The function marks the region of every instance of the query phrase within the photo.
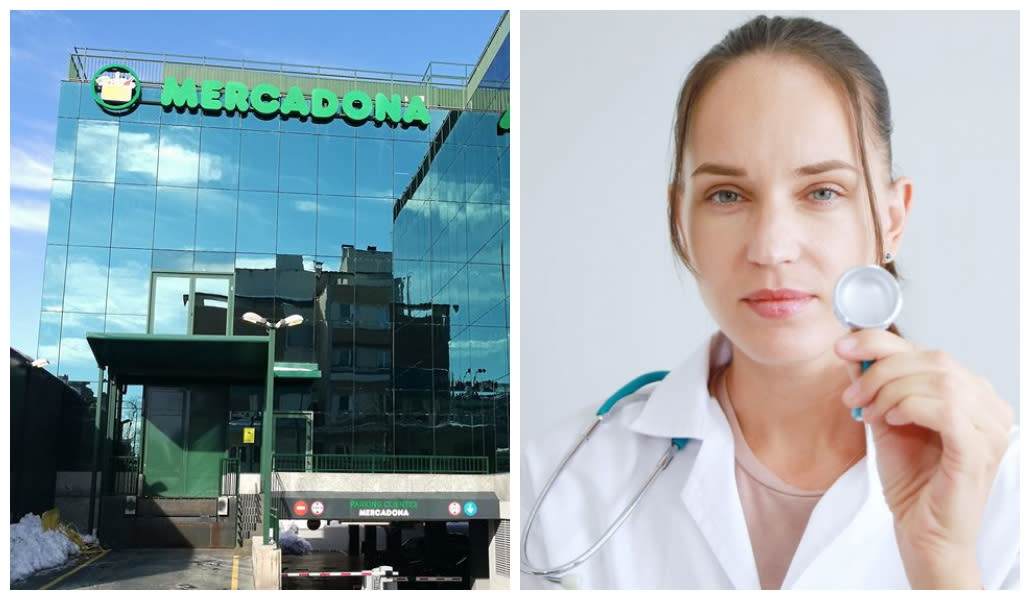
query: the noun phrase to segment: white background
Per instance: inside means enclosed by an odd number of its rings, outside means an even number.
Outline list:
[[[672,152],[671,132],[676,96],[690,66],[731,29],[745,22],[757,12],[521,13],[521,181],[520,438],[527,440],[585,406],[598,406],[613,391],[642,372],[676,367],[717,327],[698,296],[692,276],[676,262],[667,235],[666,194]],[[1018,14],[1012,11],[988,13],[850,12],[766,13],[807,15],[839,27],[870,55],[885,77],[892,103],[894,172],[914,180],[912,210],[897,261],[906,303],[898,323],[906,337],[924,346],[946,350],[969,369],[984,376],[1018,412],[1018,259],[1019,125]]]

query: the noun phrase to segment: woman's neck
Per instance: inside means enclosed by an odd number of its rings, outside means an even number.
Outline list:
[[[727,392],[742,433],[751,450],[759,460],[785,481],[804,489],[824,489],[863,454],[865,449],[865,427],[851,418],[848,409],[839,401],[843,391],[851,382],[846,366],[831,350],[818,359],[793,366],[769,366],[754,362],[735,346],[732,361],[724,375]]]

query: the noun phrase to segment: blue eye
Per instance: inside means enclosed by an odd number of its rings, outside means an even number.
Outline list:
[[[817,201],[826,203],[832,201],[839,195],[837,191],[830,188],[821,188],[811,193],[811,196]]]
[[[740,195],[735,192],[727,190],[721,190],[716,192],[711,196],[717,204],[728,204],[737,201]]]

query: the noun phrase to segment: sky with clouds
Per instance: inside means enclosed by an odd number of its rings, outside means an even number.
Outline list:
[[[11,346],[32,357],[36,352],[58,105],[59,82],[67,77],[69,56],[76,47],[205,56],[417,74],[422,74],[430,61],[475,63],[503,13],[499,11],[358,12],[176,11],[11,11],[10,16],[11,69],[10,178]]]

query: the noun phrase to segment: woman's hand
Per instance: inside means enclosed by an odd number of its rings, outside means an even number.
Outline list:
[[[939,588],[982,588],[975,551],[985,506],[1008,441],[1014,411],[999,398],[988,381],[966,369],[943,351],[928,351],[886,330],[855,331],[839,339],[834,348],[840,358],[855,362],[855,382],[844,392],[843,401],[847,407],[863,407],[862,419],[871,426],[876,446],[877,466],[887,504],[893,514],[899,548],[910,584],[916,589]],[[864,360],[876,360],[864,373],[858,376],[858,362]]]

